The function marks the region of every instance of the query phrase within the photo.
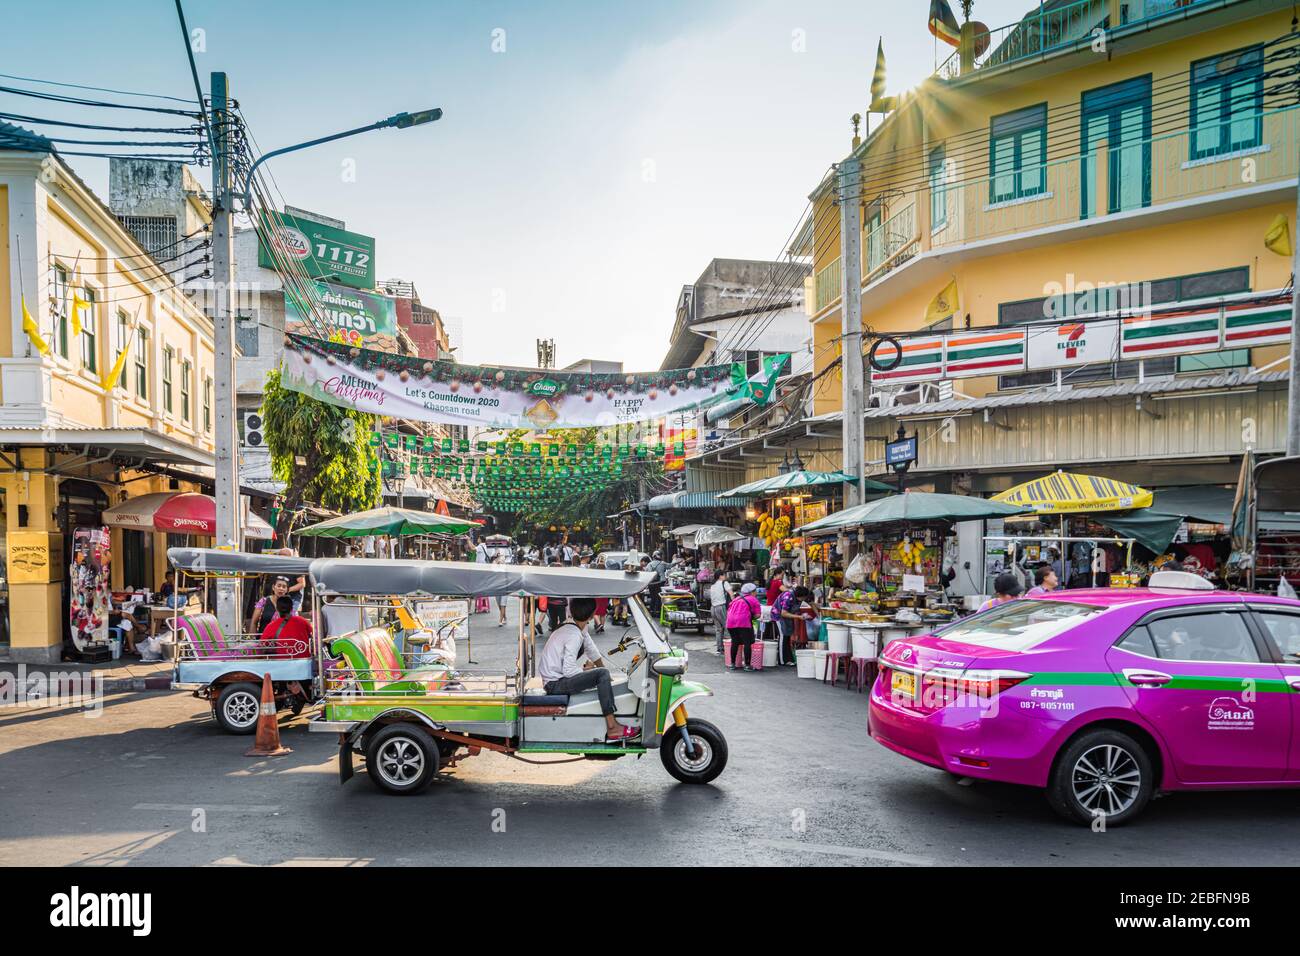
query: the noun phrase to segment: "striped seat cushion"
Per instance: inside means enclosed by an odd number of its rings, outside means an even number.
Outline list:
[[[238,655],[228,646],[228,642],[215,615],[206,613],[182,616],[177,619],[177,631],[185,637],[193,651],[195,657],[201,659],[228,659]]]

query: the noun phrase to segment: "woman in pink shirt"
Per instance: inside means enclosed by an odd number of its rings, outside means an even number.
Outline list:
[[[734,667],[734,657],[737,647],[741,650],[744,671],[751,671],[750,660],[750,649],[755,639],[754,622],[761,616],[762,607],[755,595],[757,588],[752,582],[744,585],[741,589],[740,595],[733,600],[728,608],[726,626],[732,642],[732,658],[726,665]]]

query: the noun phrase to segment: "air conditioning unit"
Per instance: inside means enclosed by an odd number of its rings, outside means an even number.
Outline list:
[[[243,445],[247,447],[264,447],[266,443],[264,432],[264,419],[260,411],[245,412],[243,416],[244,429],[243,436]]]

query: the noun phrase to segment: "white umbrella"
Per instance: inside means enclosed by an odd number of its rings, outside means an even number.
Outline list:
[[[702,526],[695,532],[694,543],[697,548],[715,544],[732,543],[740,540],[744,540],[747,536],[733,529],[722,526]]]

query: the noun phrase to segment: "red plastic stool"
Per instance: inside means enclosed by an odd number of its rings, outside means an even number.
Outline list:
[[[834,652],[828,654],[826,671],[823,680],[832,686],[836,685],[841,662],[844,664],[844,671],[847,685],[850,671],[851,654]]]
[[[857,689],[869,690],[874,681],[876,666],[876,661],[869,658],[854,657],[850,659],[848,675],[846,681],[846,689],[853,689],[856,685]]]

